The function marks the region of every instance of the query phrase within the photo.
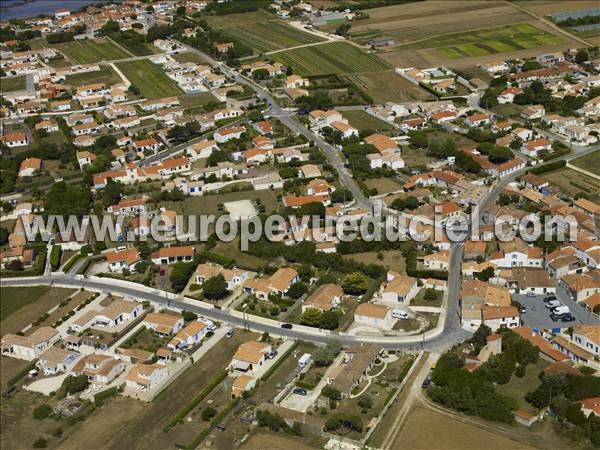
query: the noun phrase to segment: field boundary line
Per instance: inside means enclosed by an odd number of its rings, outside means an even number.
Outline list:
[[[566,166],[566,167],[593,178],[600,181],[600,176],[594,173],[585,170],[577,166],[572,164],[571,161],[567,161]]]
[[[117,42],[113,40],[110,36],[105,36],[105,37],[109,42],[113,43],[116,47],[121,49],[126,53],[133,57],[138,56],[134,54],[128,49],[123,46],[122,46]]]

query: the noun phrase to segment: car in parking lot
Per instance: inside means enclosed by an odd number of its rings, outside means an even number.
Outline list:
[[[527,291],[526,293],[526,297],[536,297],[537,294],[535,292],[531,291]]]
[[[293,393],[298,395],[305,396],[307,395],[307,390],[303,388],[295,388],[293,391]]]
[[[554,295],[549,295],[551,296],[547,296],[542,300],[546,303],[550,301],[557,300],[557,297]]]
[[[557,307],[561,305],[560,301],[556,300],[552,300],[547,302],[546,301],[545,307],[549,309],[552,309]]]

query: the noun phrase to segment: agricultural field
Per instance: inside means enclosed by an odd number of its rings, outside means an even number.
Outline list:
[[[141,93],[145,98],[150,100],[164,97],[175,96],[182,94],[181,90],[174,81],[169,78],[162,70],[160,66],[153,63],[146,59],[131,61],[116,64],[129,81],[140,89]]]
[[[263,22],[274,19],[274,16],[263,9],[259,9],[258,11],[245,13],[222,15],[207,16],[205,19],[210,27],[218,29],[221,28],[237,27],[242,26],[249,25],[254,23]]]
[[[349,122],[349,123],[360,131],[364,130],[383,131],[394,129],[392,125],[373,116],[362,110],[356,109],[358,110],[345,110],[341,113]]]
[[[440,442],[444,442],[444,447],[452,449],[477,450],[484,448],[491,450],[511,450],[517,448],[521,450],[533,450],[533,447],[511,439],[503,434],[495,433],[472,424],[466,423],[457,418],[449,417],[441,413],[418,407],[412,410],[406,420],[392,447],[396,449],[426,449],[435,448]]]
[[[315,35],[303,32],[281,22],[272,20],[270,21],[248,24],[242,26],[232,27],[228,27],[222,30],[225,34],[244,43],[259,52],[267,52],[301,45],[314,43],[323,41],[323,39]]]
[[[3,77],[0,81],[0,87],[2,92],[9,92],[22,90],[26,89],[26,75],[19,75],[21,76],[7,77]]]
[[[387,269],[395,271],[401,274],[405,274],[406,268],[405,261],[402,255],[397,251],[386,251],[381,253],[384,259],[380,259],[378,255],[379,252],[367,252],[344,255],[345,258],[348,258],[364,264],[377,264],[386,267]]]
[[[471,1],[460,0],[450,2],[428,1],[377,8],[364,11],[369,15],[369,19],[353,22],[350,32],[351,37],[358,42],[365,43],[370,39],[381,37],[393,37],[398,44],[406,43],[429,38],[435,35],[439,36],[465,30],[484,29],[491,26],[498,26],[526,21],[532,18],[524,12],[501,1]]]
[[[382,71],[363,74],[346,75],[346,77],[356,85],[362,89],[372,98],[375,103],[417,101],[435,100],[435,96],[428,91],[420,87],[413,84],[393,71]]]
[[[103,83],[110,85],[122,82],[122,80],[116,72],[108,65],[101,65],[99,71],[88,72],[67,76],[66,81],[71,87],[76,88],[83,85],[97,83]]]
[[[520,0],[515,2],[518,5],[534,13],[541,15],[546,15],[558,12],[579,10],[580,9],[598,8],[598,4],[596,0],[570,0],[566,2],[562,0],[538,0],[526,1]]]
[[[424,49],[435,48],[442,56],[452,59],[481,56],[498,53],[504,53],[533,48],[559,44],[564,40],[527,23],[510,25],[484,30],[457,33],[424,40],[402,47],[406,49]]]
[[[190,94],[186,94],[179,97],[180,102],[182,107],[186,109],[191,109],[200,107],[208,103],[213,102],[219,102],[210,92],[200,92],[202,93]]]
[[[107,61],[126,58],[132,56],[121,47],[107,39],[96,39],[92,40],[87,39],[72,41],[54,45],[58,49],[71,59],[80,64],[89,64],[103,61]]]
[[[206,64],[207,60],[197,53],[195,52],[185,52],[181,53],[172,54],[171,57],[180,63],[191,62],[199,64]]]
[[[598,180],[571,169],[563,168],[558,170],[542,175],[543,178],[550,182],[551,185],[557,188],[565,194],[572,197],[579,193],[585,193],[591,201],[600,202],[600,180]]]
[[[598,150],[585,156],[577,158],[574,160],[570,161],[571,164],[589,172],[593,173],[600,176],[600,150]]]
[[[364,52],[351,44],[335,42],[321,45],[300,48],[276,53],[272,55],[273,59],[287,66],[292,67],[294,73],[305,76],[311,76],[315,75],[372,72],[378,72],[390,69],[390,66],[376,56]]]
[[[0,324],[2,328],[2,333],[15,333],[31,323],[52,308],[67,298],[75,291],[71,289],[55,288],[51,288],[47,286],[35,286],[31,287],[4,287],[0,288],[0,296],[2,300],[0,303]]]

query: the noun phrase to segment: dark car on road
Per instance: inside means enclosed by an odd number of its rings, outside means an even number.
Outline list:
[[[293,391],[293,393],[298,395],[305,396],[307,395],[307,390],[303,388],[295,388]]]
[[[292,329],[293,327],[293,325],[289,323],[283,323],[281,326],[281,328],[288,329]]]

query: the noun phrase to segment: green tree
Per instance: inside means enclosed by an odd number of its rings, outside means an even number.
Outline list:
[[[333,339],[328,341],[325,347],[320,347],[313,355],[314,364],[318,367],[326,367],[330,365],[341,350],[342,348],[341,342]]]
[[[301,315],[300,320],[301,324],[313,327],[319,327],[322,317],[323,313],[319,309],[310,307],[312,308],[305,309],[307,310]]]
[[[46,404],[40,404],[34,408],[32,414],[34,419],[37,420],[42,420],[48,418],[52,413],[52,407]]]
[[[91,199],[89,191],[86,187],[78,186],[74,184],[67,184],[64,182],[60,182],[53,185],[48,192],[44,203],[46,215],[61,215],[66,218],[70,215],[74,215],[80,218],[89,211],[90,203]]]
[[[494,276],[495,272],[494,268],[493,267],[489,267],[476,274],[476,278],[479,280],[486,282]]]
[[[290,298],[294,299],[298,299],[308,291],[308,285],[301,281],[295,283],[290,286],[287,292],[287,294]]]
[[[369,284],[369,280],[367,276],[362,273],[358,272],[353,272],[344,277],[341,284],[343,289],[344,293],[351,295],[361,295],[365,293],[368,288]]]
[[[322,314],[320,322],[318,327],[325,329],[332,330],[336,329],[339,325],[340,314],[334,310],[329,310],[331,311],[326,311]]]
[[[211,300],[216,300],[224,298],[228,295],[227,284],[226,280],[222,274],[219,274],[205,281],[203,285],[203,292],[205,297]]]
[[[207,421],[211,419],[217,414],[217,410],[213,407],[211,406],[207,406],[207,407],[203,409],[201,414],[202,420]]]
[[[342,399],[342,395],[340,391],[339,390],[328,385],[327,385],[321,389],[321,395],[328,398],[332,400],[338,401]]]
[[[358,406],[360,406],[363,411],[367,411],[368,410],[372,407],[373,403],[373,399],[368,395],[364,394],[359,398],[358,402]]]

